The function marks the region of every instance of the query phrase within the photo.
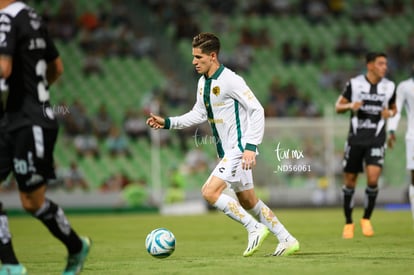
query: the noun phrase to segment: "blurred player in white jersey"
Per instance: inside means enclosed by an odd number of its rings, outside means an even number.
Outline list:
[[[411,171],[411,183],[409,187],[409,197],[413,219],[414,221],[414,63],[412,67],[411,77],[403,81],[397,86],[396,95],[396,101],[397,111],[396,116],[389,120],[388,125],[388,144],[391,149],[396,141],[395,132],[398,126],[399,121],[401,117],[401,113],[402,109],[405,109],[408,119],[408,120],[405,138],[406,144],[406,168]]]
[[[261,143],[264,132],[264,112],[263,108],[253,93],[242,78],[219,62],[220,41],[213,33],[202,33],[194,37],[192,45],[193,64],[196,70],[201,76],[198,82],[196,102],[192,110],[181,116],[164,118],[153,114],[148,118],[147,123],[150,127],[157,129],[181,129],[202,123],[206,121],[210,123],[215,140],[215,144],[220,161],[202,188],[203,197],[212,205],[225,213],[229,217],[242,224],[248,230],[248,246],[242,256],[250,256],[255,253],[270,231],[276,236],[279,242],[272,256],[282,256],[289,255],[299,250],[299,242],[288,232],[269,207],[257,198],[254,189],[252,173],[252,168],[256,163],[257,146]],[[237,195],[238,200],[222,192],[230,185]]]

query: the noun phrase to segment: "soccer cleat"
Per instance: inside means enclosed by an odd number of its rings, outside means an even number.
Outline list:
[[[272,256],[288,256],[295,253],[295,252],[299,251],[300,247],[299,242],[296,240],[292,241],[280,242],[277,246],[274,253],[273,252]]]
[[[362,230],[363,235],[367,237],[370,237],[374,235],[374,231],[370,221],[369,219],[361,219],[360,222]]]
[[[269,231],[267,227],[262,224],[258,223],[255,230],[251,232],[249,232],[248,241],[248,246],[244,252],[243,255],[245,257],[252,256],[258,249],[270,232]]]
[[[23,265],[19,264],[4,264],[0,269],[0,275],[25,275],[27,274],[27,270],[26,269]]]
[[[354,236],[354,225],[353,223],[351,224],[345,224],[344,228],[343,229],[342,238],[345,239],[352,239]]]
[[[91,240],[87,237],[81,237],[82,244],[82,248],[80,252],[75,254],[70,255],[68,256],[67,265],[63,273],[61,274],[66,275],[75,275],[79,274],[83,267],[83,265],[88,255],[92,244]]]

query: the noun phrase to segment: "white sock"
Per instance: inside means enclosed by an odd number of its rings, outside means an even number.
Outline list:
[[[278,238],[279,242],[292,241],[296,239],[288,232],[284,226],[278,219],[270,208],[260,200],[258,202],[249,212],[255,217],[259,220],[259,222],[267,226],[272,233]]]
[[[217,200],[213,205],[215,207],[223,212],[228,216],[234,220],[242,224],[249,232],[253,231],[258,223],[235,199],[225,194],[221,194]]]
[[[411,206],[411,210],[413,218],[414,221],[414,185],[410,184],[409,189],[409,198]]]
[[[0,242],[4,245],[11,242],[11,234],[9,228],[8,218],[5,214],[1,214],[0,217]]]

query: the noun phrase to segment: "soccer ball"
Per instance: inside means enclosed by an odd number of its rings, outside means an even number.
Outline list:
[[[147,235],[145,243],[146,249],[148,253],[154,257],[159,259],[168,257],[174,252],[176,240],[175,237],[171,231],[165,228],[157,228],[152,231]]]

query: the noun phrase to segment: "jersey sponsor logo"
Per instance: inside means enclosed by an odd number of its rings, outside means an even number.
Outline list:
[[[383,108],[382,106],[374,105],[364,105],[360,107],[360,110],[370,114],[377,114],[381,112]]]
[[[362,100],[379,101],[383,102],[386,98],[386,95],[384,94],[372,94],[364,92],[361,92],[359,95],[359,99]]]
[[[207,120],[211,123],[218,124],[224,123],[224,120],[222,119],[214,119],[210,118]]]
[[[217,170],[221,173],[223,173],[225,171],[225,167],[221,167]]]
[[[377,124],[372,122],[370,119],[366,119],[364,120],[358,120],[358,128],[361,129],[375,129],[377,128]]]
[[[225,106],[225,103],[223,102],[218,102],[213,104],[214,107],[218,107]]]
[[[218,96],[220,93],[220,87],[219,86],[215,86],[214,88],[213,86],[212,93],[216,96]]]
[[[30,40],[28,48],[29,50],[40,49],[45,49],[46,47],[46,41],[42,38],[35,38]]]

